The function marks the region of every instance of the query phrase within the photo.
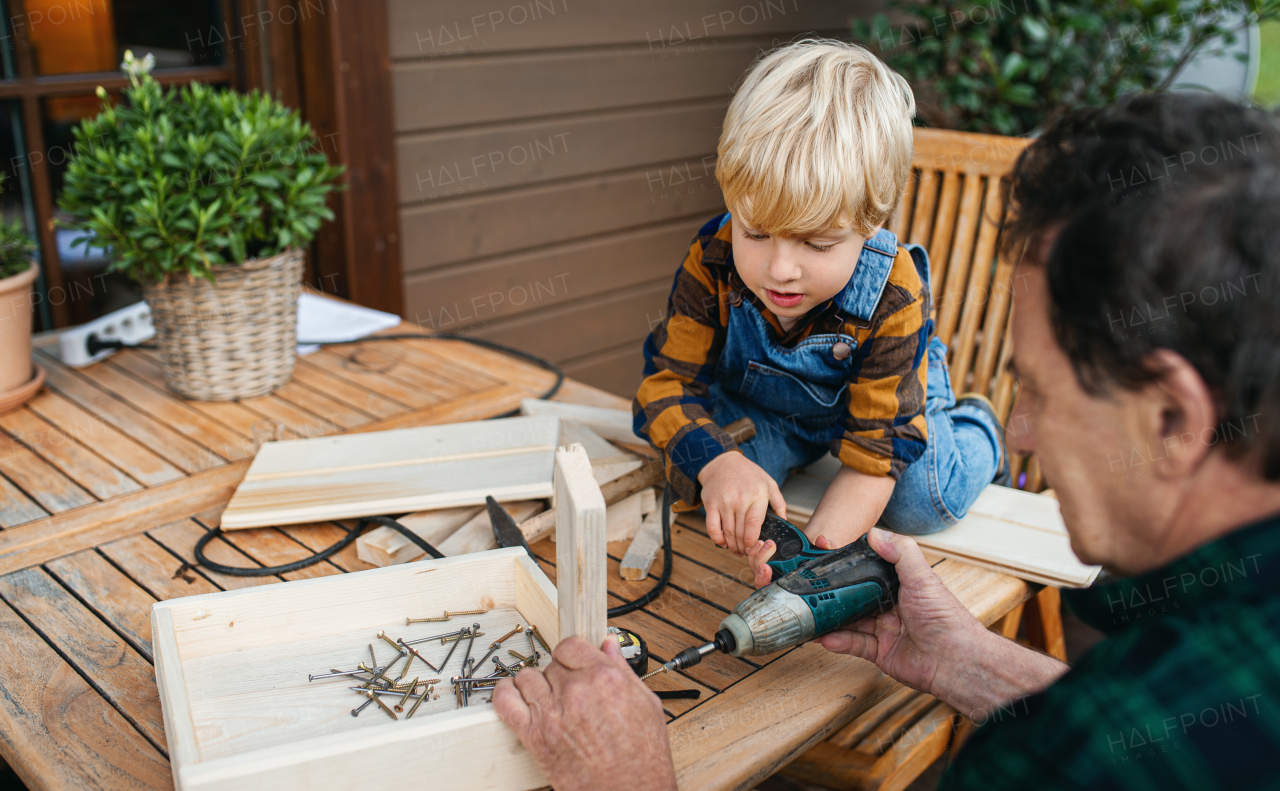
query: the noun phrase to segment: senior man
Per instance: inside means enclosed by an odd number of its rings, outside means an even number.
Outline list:
[[[944,789],[1238,789],[1276,787],[1280,734],[1280,131],[1270,115],[1206,95],[1136,96],[1113,108],[1077,112],[1061,120],[1028,148],[1011,175],[1010,251],[1025,251],[1014,277],[1013,350],[1020,395],[1008,427],[1012,449],[1035,454],[1059,497],[1073,548],[1082,561],[1103,564],[1109,575],[1091,589],[1063,594],[1071,609],[1108,636],[1073,668],[985,630],[943,585],[912,540],[874,529],[871,544],[897,568],[902,587],[896,609],[820,640],[828,650],[862,657],[912,688],[929,692],[983,724],[944,775]],[[579,640],[565,640],[544,674],[528,670],[498,686],[494,706],[538,760],[558,791],[607,788],[624,779],[650,789],[676,787],[660,706],[607,642],[603,653]]]

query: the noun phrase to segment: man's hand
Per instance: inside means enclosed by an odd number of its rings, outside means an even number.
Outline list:
[[[897,606],[892,611],[857,622],[851,631],[836,631],[819,639],[829,651],[854,655],[875,663],[885,673],[915,689],[928,692],[977,721],[999,706],[1045,688],[1068,670],[1066,665],[988,631],[944,585],[911,538],[872,528],[868,542],[886,561],[895,564],[900,584]]]
[[[646,789],[674,791],[676,785],[666,725],[660,701],[627,665],[613,636],[606,638],[602,652],[578,637],[566,638],[555,647],[552,662],[542,673],[535,669],[522,669],[514,681],[505,678],[497,684],[492,700],[497,714],[514,730],[556,791],[595,791],[637,781]]]
[[[770,504],[779,516],[785,519],[786,509],[785,502],[775,481],[760,467],[739,452],[726,452],[716,457],[701,470],[697,478],[702,485],[702,499],[706,512],[706,523],[709,536],[716,545],[728,548],[738,555],[747,554],[757,543],[767,510]]]

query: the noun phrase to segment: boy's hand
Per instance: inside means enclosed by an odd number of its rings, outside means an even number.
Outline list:
[[[697,476],[702,486],[702,498],[705,509],[708,533],[713,542],[740,555],[746,554],[756,543],[769,505],[785,520],[785,502],[775,481],[760,467],[739,452],[725,452],[709,462]]]
[[[777,549],[774,541],[761,541],[757,540],[754,546],[749,552],[749,564],[752,568],[754,575],[754,584],[757,589],[763,587],[772,581],[772,571],[767,563]],[[818,549],[829,550],[837,548],[826,536],[820,535],[812,542]]]

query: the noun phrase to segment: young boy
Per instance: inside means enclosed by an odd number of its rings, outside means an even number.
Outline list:
[[[901,196],[912,165],[914,100],[908,84],[862,47],[831,41],[803,41],[775,51],[754,65],[729,107],[719,145],[716,174],[730,211],[703,225],[675,279],[665,319],[645,341],[645,378],[634,400],[635,430],[662,451],[668,477],[684,511],[703,505],[712,541],[750,557],[758,587],[770,580],[766,562],[776,548],[757,539],[768,506],[785,519],[786,508],[779,487],[789,473],[831,452],[843,464],[804,531],[822,548],[844,546],[882,520],[897,531],[924,535],[957,522],[992,478],[1007,477],[1002,430],[989,401],[977,395],[956,400],[950,386],[943,343],[933,335],[927,255],[920,246],[901,247],[883,224]],[[757,436],[738,447],[720,428],[746,415],[755,421]]]

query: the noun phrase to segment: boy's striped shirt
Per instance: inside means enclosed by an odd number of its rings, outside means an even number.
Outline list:
[[[772,341],[788,348],[813,334],[844,333],[858,340],[839,426],[833,426],[831,450],[846,465],[866,474],[896,477],[923,454],[928,439],[924,413],[931,299],[909,251],[899,247],[880,301],[868,323],[843,313],[833,299],[814,309],[785,334],[777,319],[743,283],[733,266],[731,225],[723,214],[703,225],[676,275],[664,319],[645,340],[645,376],[633,403],[635,431],[663,452],[668,478],[687,507],[696,506],[699,499],[698,472],[712,459],[736,445],[712,419],[710,389],[715,380],[716,364],[727,337],[730,309],[736,300],[744,300],[765,317],[773,331]]]

